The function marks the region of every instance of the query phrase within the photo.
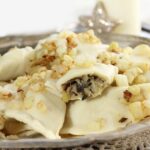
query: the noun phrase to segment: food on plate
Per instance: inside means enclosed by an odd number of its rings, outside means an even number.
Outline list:
[[[1,100],[0,107],[1,111],[4,118],[10,118],[22,123],[26,125],[32,130],[50,139],[53,139],[60,138],[59,134],[59,130],[62,128],[65,117],[66,107],[65,103],[63,102],[57,94],[52,92],[51,87],[46,85],[49,81],[51,72],[47,71],[48,72],[42,72],[38,74],[37,74],[19,77],[12,83],[5,85],[2,87],[0,87],[0,102]],[[3,132],[3,127],[2,130]],[[5,129],[4,132],[5,134]]]
[[[35,56],[32,62],[32,69],[34,68],[38,68],[38,69],[42,67],[47,69],[51,69],[52,71],[52,78],[57,79],[61,77],[65,74],[71,69],[75,67],[86,68],[90,67],[97,63],[97,59],[96,57],[104,50],[106,46],[101,44],[100,40],[96,37],[92,31],[88,31],[87,33],[76,34],[71,32],[64,32],[57,34],[55,34],[45,39],[40,41],[35,49]]]
[[[93,100],[85,101],[75,101],[69,104],[67,109],[66,118],[63,128],[61,131],[62,134],[83,135],[91,134],[96,133],[101,133],[116,130],[120,128],[125,127],[133,123],[137,122],[146,117],[150,115],[150,83],[145,83],[147,84],[142,84],[130,86],[115,87],[111,87],[100,97],[94,98]]]
[[[34,137],[39,136],[39,134],[33,130],[27,125],[14,119],[5,117],[4,119],[3,117],[4,123],[2,124],[4,124],[3,128],[1,128],[2,131],[0,133],[0,138],[3,139],[16,139],[26,137]]]
[[[147,45],[138,45],[134,48],[128,47],[121,47],[116,41],[109,44],[103,44],[99,38],[95,36],[93,31],[89,31],[82,33],[67,32],[57,33],[39,41],[35,48],[25,47],[27,48],[14,48],[10,50],[5,54],[0,57],[0,139],[12,139],[28,137],[35,137],[35,138],[43,136],[49,139],[59,139],[67,134],[76,135],[85,135],[93,133],[102,133],[110,131],[118,130],[127,126],[138,122],[150,116],[150,47]]]
[[[69,104],[68,107],[66,115],[66,120],[64,124],[64,126],[61,132],[63,134],[84,135],[98,132],[99,133],[103,133],[103,132],[115,130],[121,127],[125,127],[129,124],[133,123],[134,119],[130,111],[129,110],[128,106],[123,103],[122,104],[123,95],[123,91],[125,91],[125,87],[111,87],[100,97],[94,98],[93,100],[87,101],[75,101]],[[121,118],[125,118],[124,121],[119,121],[123,119]]]
[[[26,68],[29,64],[31,59],[32,59],[33,53],[34,53],[32,48],[31,47],[27,47],[25,48],[20,48],[22,49],[17,48],[13,48],[8,51],[8,52],[1,56],[0,57],[0,81],[7,81],[15,78],[26,73]]]

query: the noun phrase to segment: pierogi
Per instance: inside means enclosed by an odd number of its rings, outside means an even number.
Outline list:
[[[118,43],[114,42],[108,45],[107,44],[103,44],[99,38],[95,36],[93,31],[89,31],[82,33],[66,32],[57,33],[39,41],[34,49],[30,47],[20,48],[13,48],[0,57],[0,139],[13,139],[25,137],[38,137],[43,136],[49,139],[59,139],[65,135],[84,135],[96,133],[102,133],[121,129],[138,122],[150,116],[150,47],[147,45],[139,45],[135,48],[127,47],[124,48],[120,47]]]

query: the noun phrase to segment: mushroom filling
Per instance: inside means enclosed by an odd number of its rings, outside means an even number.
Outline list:
[[[103,90],[103,89],[107,87],[107,82],[95,75],[83,75],[83,76],[72,79],[66,83],[64,84],[63,85],[63,89],[65,93],[69,96],[70,100],[82,99],[83,100],[88,98],[92,98],[97,96],[100,95]]]

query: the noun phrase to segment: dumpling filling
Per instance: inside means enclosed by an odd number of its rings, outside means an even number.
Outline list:
[[[104,79],[102,79],[95,75],[84,75],[79,77],[78,77],[70,80],[66,83],[62,85],[64,91],[70,99],[71,100],[80,99],[84,100],[88,98],[92,98],[97,96],[101,94],[101,93],[108,85]]]

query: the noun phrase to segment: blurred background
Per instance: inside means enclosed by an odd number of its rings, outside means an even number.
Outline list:
[[[49,31],[54,29],[55,30],[72,29],[78,21],[78,17],[81,15],[91,15],[94,7],[98,0],[0,0],[0,37],[9,34],[20,34],[39,33]],[[126,26],[121,28],[116,32],[139,35],[149,36],[148,32],[139,32],[139,28],[141,29],[140,25],[143,23],[144,28],[149,28],[150,24],[150,0],[105,0],[109,15],[113,18],[123,21],[124,25],[126,24]],[[135,28],[137,28],[135,32]]]

